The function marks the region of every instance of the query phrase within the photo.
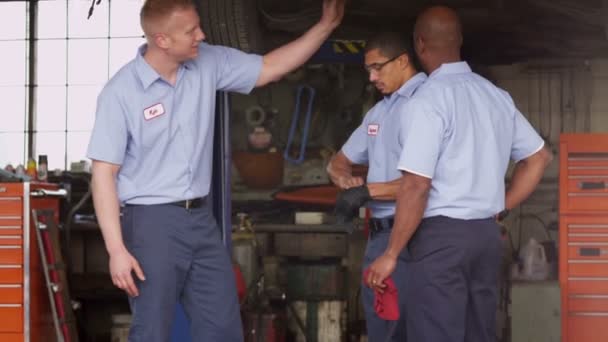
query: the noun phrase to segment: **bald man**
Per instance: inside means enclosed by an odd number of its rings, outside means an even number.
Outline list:
[[[113,283],[128,294],[133,317],[129,338],[130,342],[168,342],[175,304],[181,302],[190,321],[192,341],[241,342],[243,338],[235,281],[229,254],[222,242],[221,232],[212,215],[212,204],[208,199],[211,180],[216,91],[248,93],[254,88],[279,79],[308,60],[339,24],[344,14],[344,0],[324,0],[321,20],[300,38],[263,56],[246,53],[230,48],[206,44],[194,3],[189,0],[146,0],[139,16],[148,43],[140,47],[134,59],[122,68],[105,86],[98,98],[96,118],[87,154],[93,161],[92,187],[95,210],[110,259],[109,268]]]
[[[472,71],[466,62],[461,61],[460,50],[462,43],[461,24],[455,12],[447,7],[431,7],[419,15],[414,32],[414,46],[421,63],[429,77],[403,109],[408,115],[402,116],[401,128],[404,141],[398,167],[404,174],[397,198],[396,216],[389,243],[384,253],[371,264],[368,283],[379,284],[394,271],[400,251],[407,245],[405,271],[408,282],[404,292],[407,304],[407,332],[409,341],[424,342],[486,342],[495,340],[498,273],[504,249],[494,217],[499,213],[515,207],[531,194],[539,182],[552,157],[543,140],[518,110],[508,94]],[[505,191],[504,178],[511,158],[516,164],[509,188]]]

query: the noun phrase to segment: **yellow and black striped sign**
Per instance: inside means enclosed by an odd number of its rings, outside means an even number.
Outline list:
[[[341,54],[360,54],[364,52],[366,41],[362,40],[332,40],[332,45],[334,53]]]

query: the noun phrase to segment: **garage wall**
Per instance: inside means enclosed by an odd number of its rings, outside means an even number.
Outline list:
[[[512,234],[514,246],[517,249],[520,242],[525,243],[532,235],[539,240],[556,239],[558,218],[558,157],[559,137],[561,132],[608,132],[608,59],[604,60],[548,60],[504,66],[485,68],[473,66],[474,70],[485,76],[510,93],[519,109],[546,140],[554,152],[555,160],[550,166],[536,192],[522,205],[521,210],[515,210],[507,222]],[[253,96],[233,96],[233,146],[237,149],[246,149],[246,137],[251,129],[244,122],[244,113],[251,105],[261,105],[274,111],[274,137],[279,146],[283,147],[293,108],[293,92],[298,82],[285,81],[277,83],[255,92]],[[361,98],[361,77],[353,70],[347,72],[343,99]],[[335,134],[339,132],[350,132],[352,128],[340,127],[338,130],[330,128],[324,138],[316,142],[319,146],[330,146],[338,144]],[[343,120],[337,114],[322,107],[321,113],[330,117],[330,127]],[[362,106],[358,105],[359,112],[363,110]]]
[[[516,249],[519,242],[525,243],[532,235],[541,241],[547,238],[547,229],[555,241],[557,233],[558,211],[558,158],[559,136],[561,132],[608,132],[608,59],[596,60],[549,60],[506,66],[501,66],[476,70],[489,78],[511,94],[517,106],[542,136],[547,140],[555,154],[555,159],[537,190],[523,206],[511,216],[507,222]]]

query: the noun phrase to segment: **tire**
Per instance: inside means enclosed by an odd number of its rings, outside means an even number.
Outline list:
[[[260,53],[264,52],[261,43],[261,33],[256,4],[256,0],[197,0],[198,8],[201,20],[201,26],[207,37],[207,41],[212,44],[232,47],[246,52],[255,53]]]

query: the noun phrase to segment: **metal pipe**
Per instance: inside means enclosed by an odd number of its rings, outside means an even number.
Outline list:
[[[36,46],[37,42],[36,37],[38,4],[38,0],[29,1],[29,21],[28,25],[29,29],[27,35],[29,46],[28,79],[28,97],[27,132],[26,130],[27,142],[27,154],[28,158],[32,158],[36,155],[35,150],[35,138],[34,136],[36,127],[35,112],[36,102],[35,98],[36,76],[36,67],[37,51]]]

